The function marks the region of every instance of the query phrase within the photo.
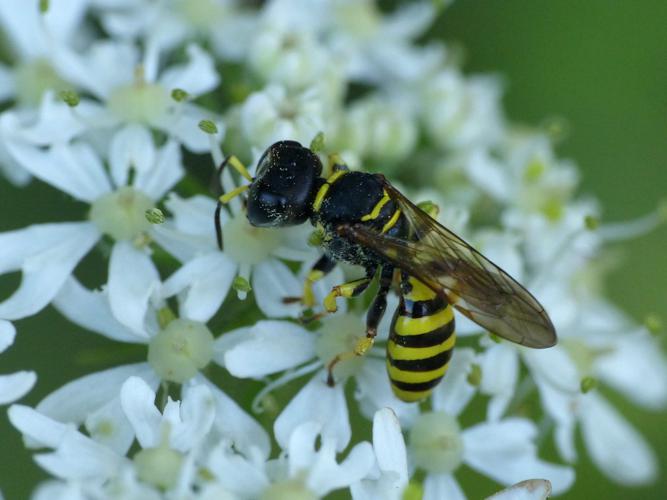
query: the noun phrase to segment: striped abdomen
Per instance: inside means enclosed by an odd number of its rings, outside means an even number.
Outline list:
[[[387,347],[387,368],[393,392],[402,401],[418,401],[428,396],[444,375],[447,369],[455,342],[454,319],[453,311],[447,301],[415,278],[404,276],[399,307],[394,315]]]

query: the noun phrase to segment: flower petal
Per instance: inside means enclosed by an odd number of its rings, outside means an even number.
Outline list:
[[[295,277],[286,265],[275,259],[270,259],[256,265],[253,272],[252,285],[258,306],[265,315],[272,318],[297,317],[301,314],[302,306],[298,301],[289,305],[284,302],[285,297],[300,297],[303,292],[303,283]]]
[[[21,371],[6,375],[0,375],[0,404],[2,405],[10,403],[19,399],[32,389],[37,379],[36,373],[31,371]]]
[[[276,321],[268,320],[259,322],[249,330],[246,339],[236,344],[227,351],[224,356],[224,365],[234,376],[256,378],[297,366],[313,357],[315,353],[314,344],[314,335],[296,324],[285,321]]]
[[[379,410],[383,408],[390,408],[404,426],[410,426],[419,413],[419,405],[401,401],[393,394],[386,371],[386,364],[384,360],[372,359],[364,359],[359,373],[355,377],[357,388],[355,397],[363,414],[370,419]]]
[[[355,445],[346,458],[338,465],[335,460],[335,443],[332,439],[322,438],[323,442],[311,466],[306,483],[311,490],[323,496],[334,490],[346,487],[363,479],[370,471],[374,464],[374,458],[372,446],[365,441]]]
[[[173,140],[168,140],[165,144],[158,149],[154,165],[146,171],[138,172],[134,184],[135,186],[154,200],[161,200],[165,195],[183,176],[184,172],[181,151],[179,144]]]
[[[219,131],[219,135],[224,135],[225,127],[217,118],[211,116],[211,112],[205,109],[192,104],[182,103],[180,113],[167,115],[158,122],[152,124],[156,127],[160,128],[169,134],[176,140],[193,153],[206,153],[210,151],[210,140],[208,134],[202,132],[198,125],[204,119],[213,120]]]
[[[89,436],[94,440],[121,455],[125,455],[134,441],[134,432],[130,423],[123,412],[121,406],[120,397],[116,396],[101,407],[88,414],[85,420],[85,426]]]
[[[11,322],[3,320],[0,320],[0,353],[5,351],[14,343],[16,332],[15,328]]]
[[[476,388],[469,383],[467,379],[470,372],[470,368],[475,358],[475,352],[469,348],[457,348],[453,354],[450,366],[444,379],[435,389],[432,396],[432,405],[434,410],[439,411],[443,411],[452,416],[458,416],[467,405],[474,395]]]
[[[487,419],[492,420],[498,420],[505,411],[515,392],[519,369],[518,354],[516,348],[506,343],[502,343],[490,347],[481,357],[482,378],[480,388],[481,392],[491,396],[491,400],[487,409]]]
[[[259,455],[264,459],[268,458],[271,447],[269,437],[262,427],[233,400],[212,383],[199,374],[195,379],[197,383],[203,383],[210,389],[215,401],[215,418],[214,425],[218,433],[232,441],[236,449],[247,456],[255,456]],[[185,399],[192,386],[185,385],[183,389]]]
[[[220,308],[231,286],[237,267],[231,259],[221,252],[214,252],[196,257],[182,266],[164,282],[160,291],[160,296],[166,298],[184,292],[180,297],[180,317],[203,322],[208,321]]]
[[[31,315],[39,311],[52,300],[83,256],[87,253],[99,238],[99,232],[90,222],[66,223],[31,226],[25,229],[0,235],[0,247],[8,253],[9,262],[0,260],[4,265],[14,265],[22,258],[21,266],[23,274],[20,287],[12,296],[0,304],[0,317],[8,319],[17,319]],[[24,248],[18,245],[27,239],[38,238],[43,234],[53,242],[52,246],[41,249],[45,242],[30,242]]]
[[[574,471],[569,467],[553,464],[540,460],[536,454],[536,447],[531,440],[536,436],[537,429],[531,421],[517,418],[509,418],[499,422],[478,424],[463,431],[464,453],[464,461],[471,467],[501,483],[510,485],[517,482],[528,476],[548,479],[552,483],[554,493],[559,494],[569,489],[574,480]]]
[[[175,449],[184,452],[196,448],[202,444],[202,440],[206,438],[213,424],[215,416],[216,402],[208,386],[196,382],[189,385],[189,388],[182,401],[180,412],[181,423],[173,427],[170,439],[171,446]]]
[[[37,405],[36,409],[45,415],[62,422],[72,422],[78,425],[84,422],[87,415],[102,407],[109,401],[118,396],[123,383],[126,379],[133,375],[141,377],[152,387],[157,387],[159,380],[147,363],[138,363],[134,364],[124,365],[90,374],[70,382],[48,395]]]
[[[142,379],[135,376],[131,376],[124,382],[120,391],[120,398],[122,410],[129,421],[133,429],[137,439],[142,448],[154,447],[160,445],[161,435],[161,427],[162,415],[155,405],[156,392]]]
[[[156,154],[156,149],[149,131],[146,127],[136,124],[130,124],[116,132],[111,140],[109,152],[109,160],[111,175],[117,187],[129,185],[130,169],[134,169],[138,176],[151,170],[155,162]]]
[[[334,387],[327,386],[325,382],[325,372],[321,371],[314,376],[299,392],[290,402],[276,420],[274,424],[274,431],[276,439],[284,450],[287,446],[292,432],[302,423],[306,421],[314,421],[322,424],[322,438],[332,438],[335,442],[337,451],[342,451],[349,442],[351,435],[347,406],[342,384],[338,384]]]
[[[148,337],[144,323],[148,308],[149,301],[154,291],[160,284],[160,279],[156,268],[149,256],[136,248],[131,243],[124,241],[118,241],[114,246],[111,253],[109,269],[108,292],[111,309],[117,319],[139,336]]]
[[[98,155],[88,144],[82,143],[56,144],[47,150],[21,141],[12,141],[6,140],[5,144],[11,156],[24,168],[38,178],[58,189],[82,201],[90,203],[112,190],[111,186]]]
[[[71,321],[87,329],[105,336],[111,339],[123,342],[140,343],[145,343],[146,339],[143,335],[139,336],[120,323],[112,314],[106,291],[92,291],[85,288],[75,278],[70,277],[62,287],[54,299],[53,304],[58,311]]]
[[[89,479],[104,480],[116,475],[123,462],[127,460],[106,447],[75,431],[69,431],[65,436],[54,453],[41,454],[34,457],[35,461],[50,474],[64,479],[81,480]]]
[[[186,49],[189,60],[185,65],[173,66],[165,70],[160,78],[160,83],[170,91],[177,88],[184,90],[189,94],[194,97],[201,95],[214,89],[218,84],[220,79],[215,69],[213,58],[206,52],[197,45],[191,44]]]
[[[449,474],[428,474],[424,481],[424,489],[423,500],[439,500],[443,499],[452,500],[466,500],[466,497],[455,478]]]
[[[647,408],[658,410],[664,408],[667,404],[667,360],[654,338],[644,331],[631,335],[627,335],[618,340],[613,353],[605,356],[601,356],[595,367],[595,374],[607,384],[620,391],[630,400]]]
[[[384,408],[375,413],[373,420],[373,446],[378,465],[381,471],[395,473],[397,477],[394,486],[399,492],[407,485],[408,479],[407,459],[405,442],[398,419],[393,411],[388,408]]]
[[[594,393],[589,393],[582,401],[581,422],[584,441],[593,461],[609,479],[619,484],[630,485],[646,484],[652,482],[658,474],[657,460],[653,451],[644,439],[606,400]]]
[[[48,91],[43,96],[35,123],[28,125],[24,124],[19,113],[11,111],[4,113],[0,119],[1,128],[6,140],[12,142],[17,140],[29,143],[34,146],[44,146],[57,143],[64,144],[76,137],[86,130],[87,126],[81,119],[79,113],[77,113],[61,99],[56,98],[53,91]]]
[[[44,415],[32,408],[22,405],[14,404],[9,408],[8,413],[9,420],[13,426],[17,429],[27,438],[39,447],[49,447],[54,448],[58,446],[66,434],[74,429],[71,425],[58,422]]]

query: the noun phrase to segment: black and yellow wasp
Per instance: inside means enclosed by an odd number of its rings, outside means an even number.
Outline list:
[[[215,218],[218,243],[222,249],[222,231],[219,219],[221,204],[247,190],[246,206],[249,223],[259,227],[281,227],[310,222],[322,232],[324,255],[315,263],[306,280],[302,301],[309,306],[313,303],[312,285],[342,261],[362,266],[365,270],[364,277],[334,287],[323,303],[328,312],[336,311],[336,297],[356,297],[368,287],[375,275],[379,273],[379,288],[367,314],[365,338],[359,341],[353,352],[340,354],[329,363],[329,383],[333,384],[332,366],[347,356],[362,355],[372,346],[378,325],[386,309],[388,292],[395,283],[400,302],[394,315],[387,347],[387,368],[393,392],[403,401],[417,401],[427,397],[447,371],[455,341],[453,307],[479,325],[500,337],[528,347],[545,348],[556,344],[555,330],[543,307],[529,292],[506,273],[410,201],[387,181],[383,175],[351,171],[334,158],[331,176],[322,178],[322,163],[316,154],[297,142],[285,140],[271,145],[260,159],[254,179],[236,157],[227,158],[221,169],[228,163],[251,182],[220,197]]]

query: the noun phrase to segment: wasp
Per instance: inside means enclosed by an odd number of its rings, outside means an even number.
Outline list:
[[[219,218],[221,206],[246,190],[247,217],[251,225],[259,227],[283,227],[309,222],[321,231],[324,254],[314,265],[305,281],[302,302],[309,307],[314,303],[312,286],[342,261],[361,266],[365,271],[364,277],[335,286],[324,300],[324,308],[335,313],[337,297],[351,298],[360,295],[378,274],[379,287],[366,316],[366,334],[350,353],[342,353],[329,362],[329,385],[333,384],[333,367],[345,357],[365,354],[373,344],[379,323],[387,307],[387,294],[393,286],[399,295],[399,304],[394,314],[387,346],[387,369],[393,393],[403,401],[418,401],[428,396],[447,371],[456,338],[453,308],[495,335],[527,347],[546,348],[555,345],[557,338],[553,324],[542,306],[524,287],[467,243],[409,200],[382,175],[350,170],[334,156],[331,176],[322,177],[323,164],[314,152],[295,141],[286,140],[272,144],[259,160],[255,177],[251,176],[236,157],[229,157],[221,167],[219,174],[227,163],[251,182],[220,197],[216,210],[215,223],[218,245],[222,248],[222,231]]]

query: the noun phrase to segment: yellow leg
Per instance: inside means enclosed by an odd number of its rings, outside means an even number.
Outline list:
[[[327,365],[327,369],[328,373],[327,378],[327,384],[332,388],[335,384],[333,374],[333,370],[338,363],[348,360],[357,356],[364,356],[374,344],[375,333],[372,337],[367,334],[367,336],[358,340],[353,350],[336,355]]]
[[[308,308],[312,308],[315,304],[315,299],[314,295],[313,288],[314,283],[324,277],[325,273],[321,270],[313,269],[308,274],[304,283],[302,301],[303,305]]]
[[[342,361],[358,356],[362,356],[366,354],[374,344],[374,340],[377,334],[377,329],[386,309],[386,297],[392,283],[394,272],[394,268],[390,266],[386,266],[382,268],[380,276],[380,286],[376,296],[369,309],[366,320],[366,336],[358,340],[353,349],[353,350],[339,354],[332,359],[327,366],[328,372],[327,383],[330,387],[334,385],[333,370],[336,365]],[[367,282],[363,288],[367,286],[371,279],[370,273],[365,279]],[[340,288],[346,287],[356,282],[350,282],[340,286]],[[358,282],[363,280],[355,280]]]
[[[350,298],[358,295],[364,291],[368,286],[371,280],[369,277],[366,277],[355,280],[333,287],[331,291],[325,298],[323,302],[324,307],[328,312],[332,313],[337,311],[336,297],[341,297]]]
[[[242,185],[223,195],[219,197],[219,201],[223,204],[227,204],[232,199],[244,192],[251,186],[247,185]]]

